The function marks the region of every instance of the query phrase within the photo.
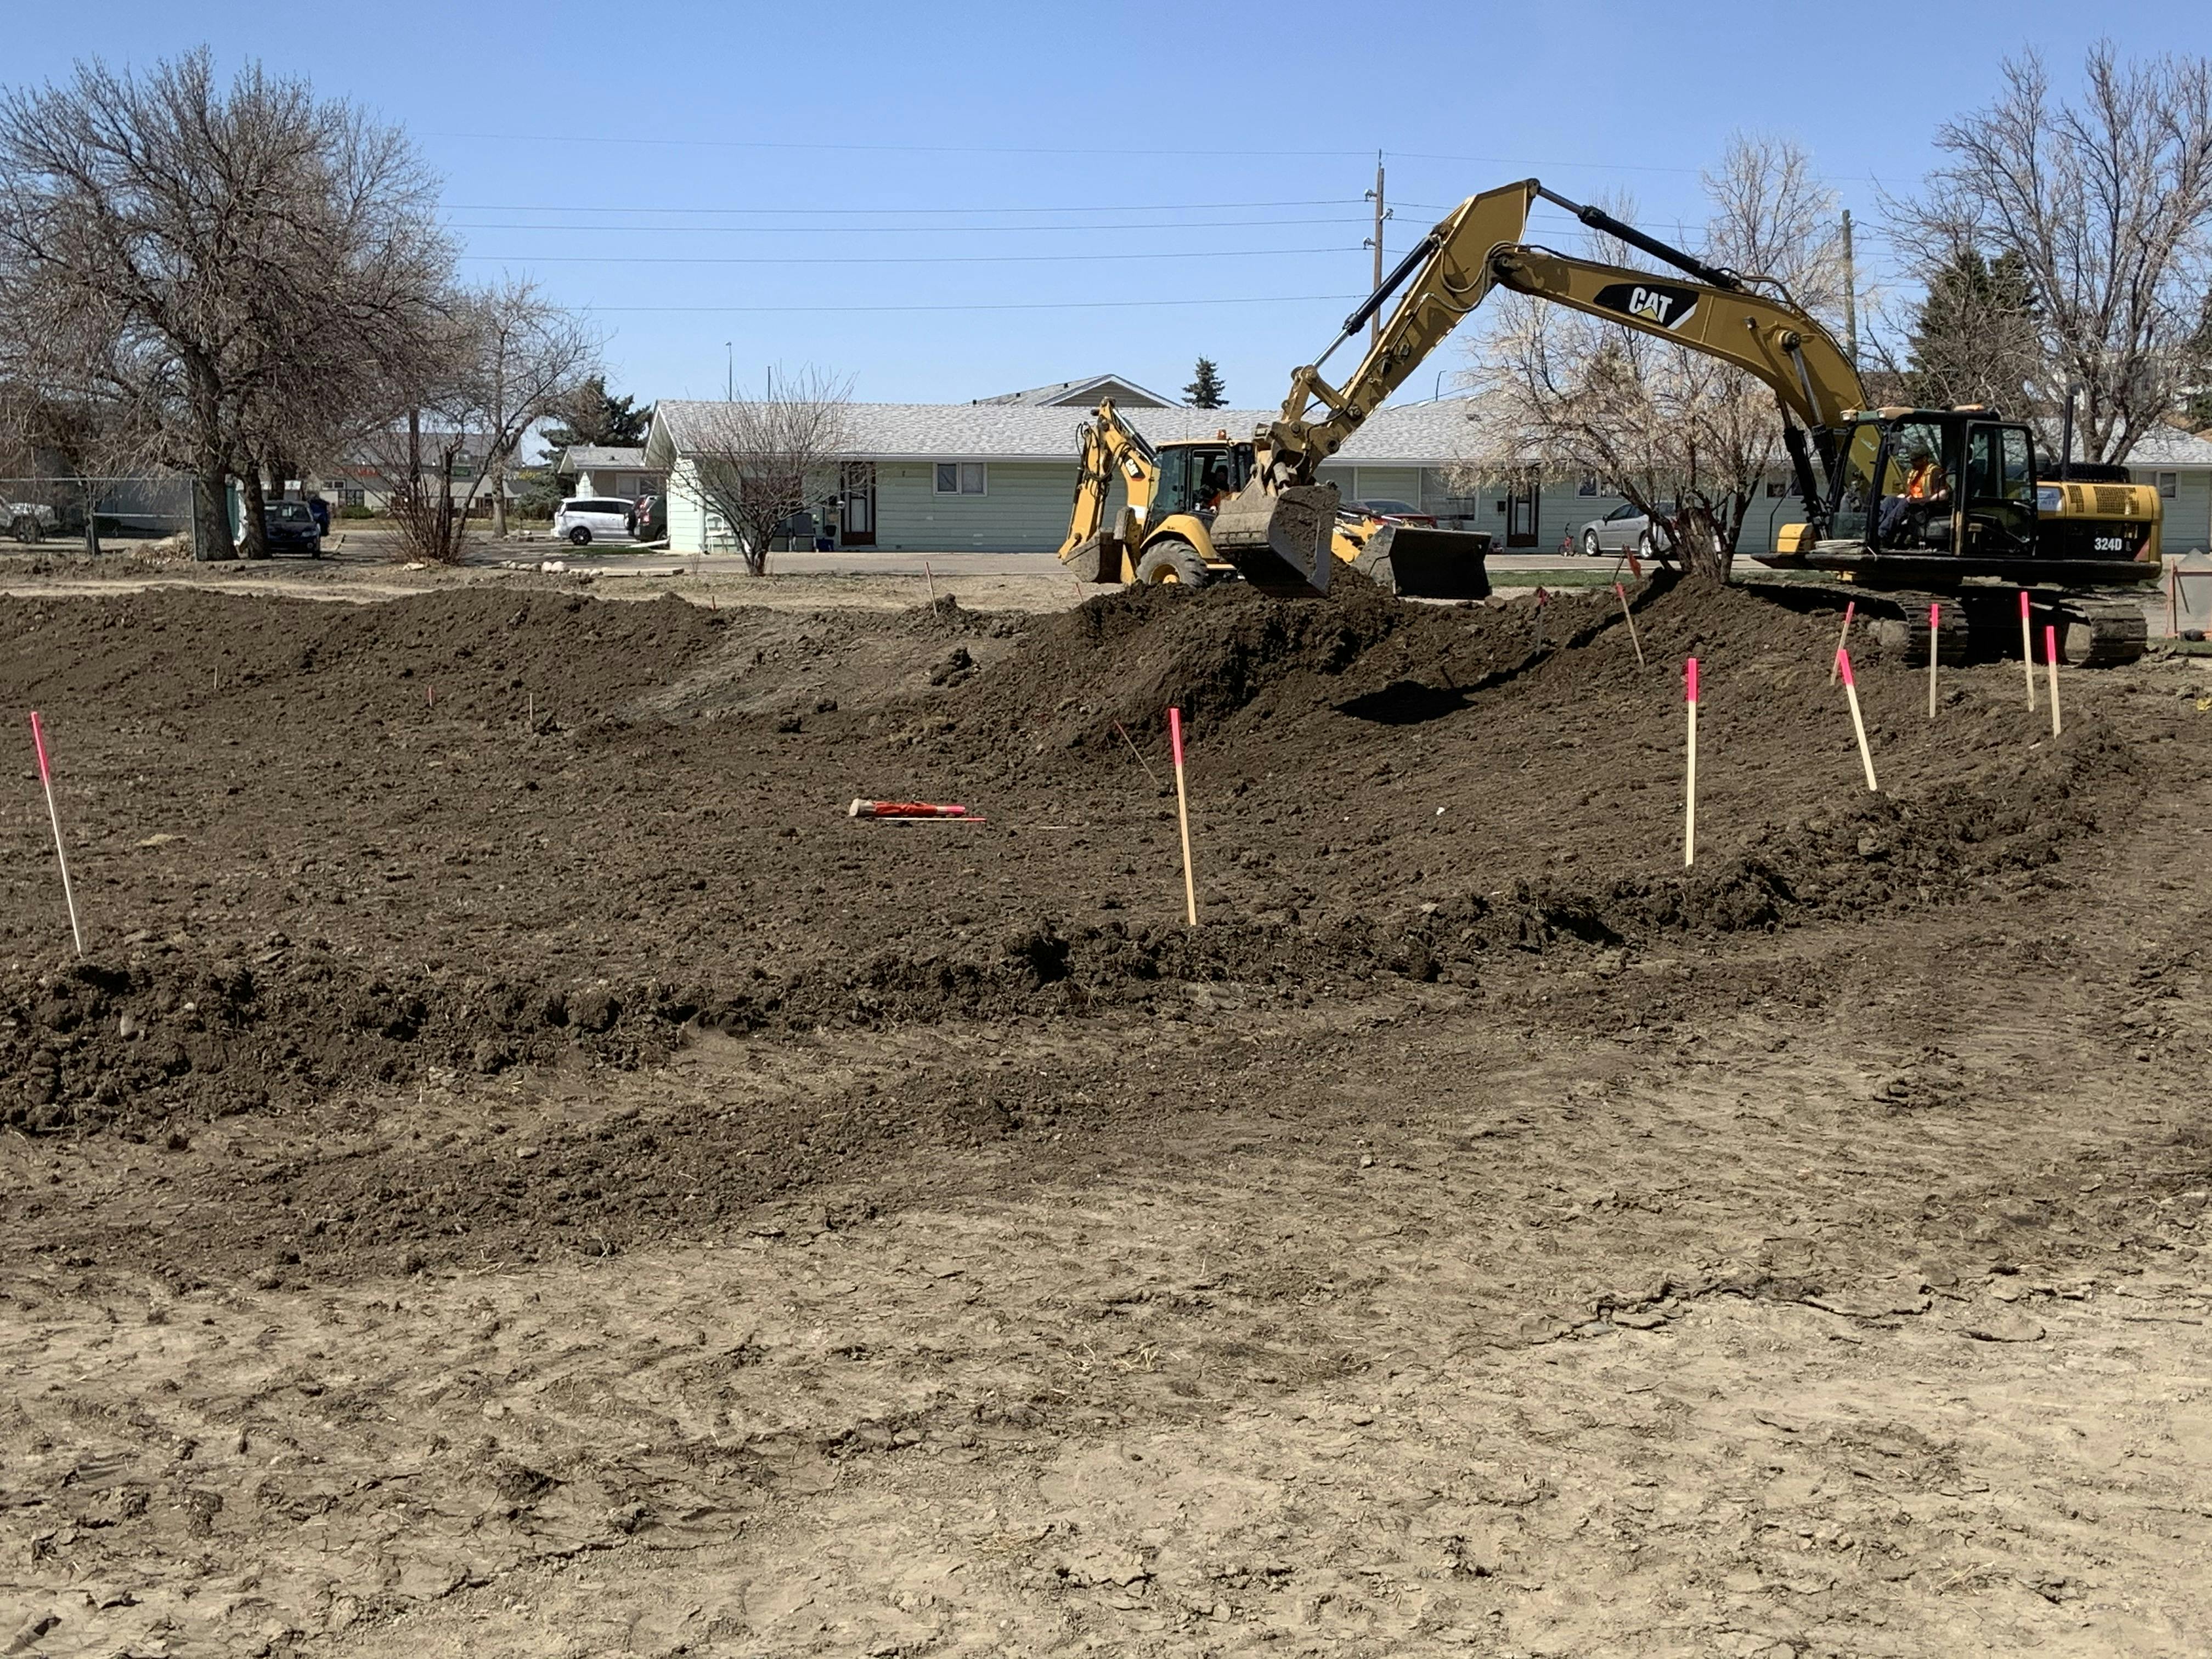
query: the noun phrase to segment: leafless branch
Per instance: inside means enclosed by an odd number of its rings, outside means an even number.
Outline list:
[[[2041,363],[2023,390],[2047,416],[2069,383],[2081,388],[2078,438],[2089,459],[2117,462],[2174,408],[2191,372],[2189,347],[2212,278],[2212,59],[2170,57],[2122,64],[2108,41],[2088,52],[2080,97],[2069,102],[2055,93],[2043,60],[2032,51],[2005,64],[2003,90],[1990,106],[1940,127],[1936,143],[1946,159],[1915,197],[1887,203],[1893,237],[1919,276],[1929,283],[1968,257],[2016,259],[2028,284],[2033,334]]]
[[[839,463],[850,453],[849,384],[811,368],[797,375],[779,374],[773,387],[761,398],[741,398],[713,407],[713,430],[695,469],[682,469],[671,482],[671,493],[687,492],[734,538],[752,574],[766,574],[772,542],[793,516],[836,492]]]

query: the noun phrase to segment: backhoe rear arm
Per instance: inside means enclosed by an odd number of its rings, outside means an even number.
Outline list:
[[[1057,555],[1064,563],[1096,557],[1103,572],[1110,550],[1115,570],[1091,580],[1118,580],[1119,549],[1103,549],[1106,510],[1115,475],[1122,477],[1130,505],[1141,515],[1149,507],[1158,479],[1156,452],[1146,440],[1122,419],[1110,399],[1103,400],[1092,419],[1080,425],[1080,457],[1069,531]]]

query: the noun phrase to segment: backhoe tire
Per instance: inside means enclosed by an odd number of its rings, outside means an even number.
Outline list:
[[[1136,569],[1136,581],[1145,585],[1175,585],[1197,588],[1205,586],[1212,580],[1212,574],[1193,544],[1177,538],[1167,538],[1153,543],[1142,555]]]

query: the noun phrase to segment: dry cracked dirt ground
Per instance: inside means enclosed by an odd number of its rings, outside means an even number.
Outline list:
[[[1917,668],[1875,650],[1863,675],[1885,791],[1868,798],[1825,669],[1834,617],[1806,597],[1640,595],[1648,672],[1595,600],[1463,611],[1155,593],[1047,613],[621,605],[520,579],[351,605],[205,592],[109,592],[83,579],[0,601],[6,700],[52,730],[89,955],[67,951],[27,754],[0,823],[0,1613],[7,1652],[57,1655],[2193,1655],[2212,1650],[2212,1361],[2205,871],[2212,844],[2212,678],[2177,659],[2069,678],[2065,736],[2027,714],[2016,663],[1960,668],[1931,727]],[[1157,710],[1190,708],[1204,927],[1185,931]],[[1680,869],[1678,663],[1705,662],[1705,844]],[[966,799],[991,822],[897,830],[842,818],[852,794]]]

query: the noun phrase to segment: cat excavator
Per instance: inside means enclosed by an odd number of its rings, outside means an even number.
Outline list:
[[[2147,629],[2140,598],[2125,592],[2160,579],[2160,504],[2154,489],[2062,459],[2055,480],[2040,466],[2034,429],[1985,408],[1872,408],[1852,363],[1829,333],[1771,280],[1710,264],[1531,179],[1472,196],[1437,224],[1346,321],[1336,339],[1314,364],[1297,368],[1279,415],[1253,433],[1247,470],[1206,521],[1208,550],[1263,592],[1288,598],[1322,596],[1340,557],[1337,493],[1316,471],[1495,288],[1593,314],[1714,356],[1752,374],[1775,393],[1803,521],[1783,526],[1762,563],[1830,574],[1851,584],[1862,607],[1924,622],[1926,598],[1950,596],[1938,643],[1942,656],[1963,659],[1970,629],[2002,645],[2012,635],[1991,619],[2016,616],[2019,591],[2030,591],[2041,619],[2061,626],[2067,657],[2092,665],[2131,660],[2145,649]],[[1561,254],[1525,240],[1528,216],[1539,198],[1682,275],[1682,279]],[[1322,365],[1397,296],[1363,359],[1340,387],[1322,378]]]
[[[1237,573],[1214,547],[1210,532],[1218,504],[1245,487],[1253,475],[1255,447],[1219,429],[1212,438],[1149,442],[1107,398],[1079,428],[1081,448],[1071,525],[1058,556],[1088,581],[1200,586]],[[1403,597],[1458,600],[1480,599],[1491,592],[1485,562],[1493,538],[1486,533],[1446,530],[1335,509],[1332,501],[1327,541],[1329,556]],[[1108,522],[1110,493],[1118,479],[1127,501]]]

